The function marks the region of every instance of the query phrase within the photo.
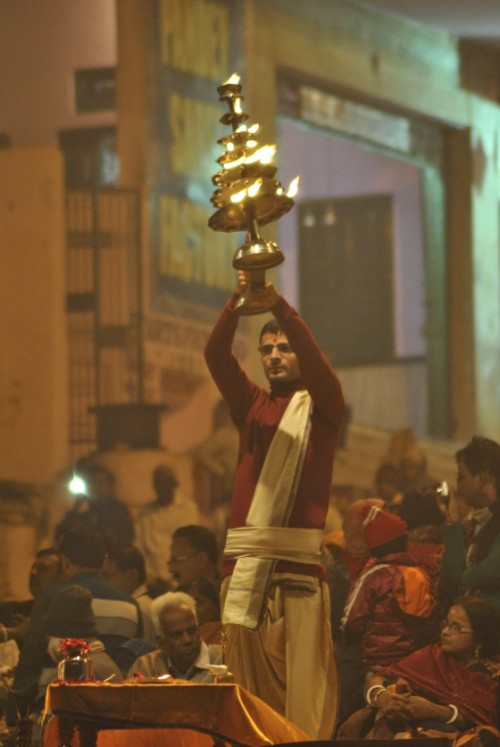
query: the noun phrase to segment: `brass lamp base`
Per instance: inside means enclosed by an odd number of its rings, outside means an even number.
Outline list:
[[[251,316],[261,314],[270,311],[271,307],[262,300],[251,297],[252,292],[264,286],[265,282],[265,269],[251,270],[251,280],[250,285],[246,292],[241,295],[235,304],[235,311],[238,315],[245,316]]]
[[[270,269],[277,266],[283,262],[285,258],[283,253],[279,245],[272,241],[267,241],[261,238],[255,239],[248,235],[246,241],[236,252],[233,258],[233,267],[238,270],[244,270],[249,271],[263,269],[263,270]]]

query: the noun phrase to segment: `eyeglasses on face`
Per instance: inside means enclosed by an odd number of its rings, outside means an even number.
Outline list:
[[[280,353],[285,354],[293,352],[291,347],[288,343],[280,342],[275,344],[268,344],[260,345],[258,348],[259,353],[263,356],[270,356],[276,348]]]
[[[170,565],[179,563],[184,562],[189,559],[199,554],[198,550],[189,554],[182,555],[172,556],[167,560],[167,565]]]
[[[471,628],[463,627],[460,623],[454,622],[450,622],[446,620],[441,620],[441,629],[447,628],[454,633],[460,634],[464,634],[468,633],[472,634],[474,632]]]

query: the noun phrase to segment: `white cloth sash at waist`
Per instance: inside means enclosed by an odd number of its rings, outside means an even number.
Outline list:
[[[311,528],[277,527],[240,527],[228,530],[224,552],[225,555],[240,558],[249,556],[275,560],[292,561],[305,564],[320,564],[321,557],[322,530]]]

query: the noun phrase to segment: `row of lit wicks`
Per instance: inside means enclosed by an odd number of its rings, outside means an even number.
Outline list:
[[[259,162],[264,165],[271,163],[277,150],[276,145],[264,145],[253,153],[223,164],[223,168],[228,171],[241,165],[246,165]],[[247,197],[252,198],[257,195],[263,182],[262,178],[258,180],[250,186],[231,196],[230,200],[234,203],[242,203]],[[245,132],[255,135],[260,130],[260,125],[257,122],[249,127],[242,123],[235,131],[236,133]],[[293,198],[298,190],[299,177],[297,176],[292,180],[286,193],[287,197]],[[235,113],[242,113],[241,104],[241,96],[230,96]],[[223,83],[222,86],[239,85],[240,77],[237,73],[233,73],[228,80]],[[246,143],[246,148],[254,148],[258,145],[258,141],[250,139]],[[235,147],[233,142],[229,141],[226,145],[229,152],[233,151]],[[279,186],[276,191],[276,195],[282,195],[284,192],[283,186]]]

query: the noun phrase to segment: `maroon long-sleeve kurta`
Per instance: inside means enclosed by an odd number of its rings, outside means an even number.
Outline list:
[[[334,453],[345,410],[344,400],[337,376],[319,348],[307,326],[292,307],[282,297],[272,311],[299,360],[301,378],[291,382],[273,382],[269,392],[250,381],[232,353],[232,345],[239,318],[234,311],[234,298],[228,301],[208,341],[205,352],[206,361],[213,378],[230,409],[231,416],[240,434],[240,444],[229,521],[229,528],[244,526],[250,505],[265,457],[282,416],[294,393],[301,389],[307,389],[313,401],[311,430],[301,477],[289,523],[291,527],[323,529],[329,502]],[[321,567],[288,562],[279,562],[276,570],[323,576]],[[226,575],[232,571],[233,562],[226,558],[223,571]]]

